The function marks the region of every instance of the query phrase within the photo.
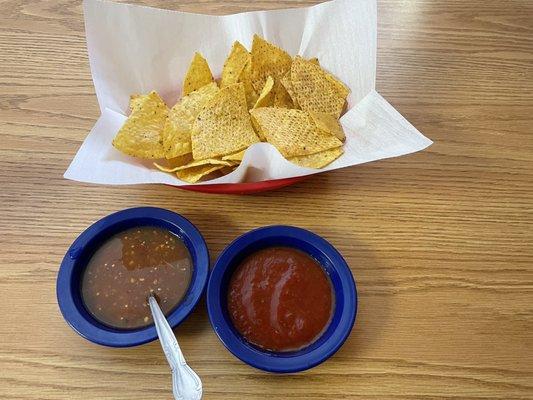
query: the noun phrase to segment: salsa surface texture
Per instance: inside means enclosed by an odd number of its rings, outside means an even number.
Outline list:
[[[168,230],[156,227],[144,226],[122,231],[111,237],[96,250],[88,263],[83,276],[81,290],[84,303],[89,312],[99,321],[112,327],[130,329],[142,327],[153,323],[147,299],[151,293],[155,296],[165,316],[182,300],[190,284],[192,272],[192,261],[188,250],[183,242]]]
[[[327,327],[331,317],[334,302],[331,285],[329,279],[321,266],[307,254],[296,249],[284,247],[273,247],[260,250],[250,255],[237,267],[230,280],[228,291],[228,310],[233,323],[238,332],[249,342],[263,349],[280,352],[299,350],[313,343]]]

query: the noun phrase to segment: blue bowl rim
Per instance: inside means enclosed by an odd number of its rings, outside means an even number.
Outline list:
[[[157,339],[157,331],[153,324],[140,329],[124,330],[107,327],[92,318],[88,318],[80,312],[74,298],[73,291],[79,289],[79,281],[74,278],[76,263],[85,262],[69,255],[74,254],[79,254],[89,243],[97,238],[101,241],[122,229],[112,229],[120,224],[133,222],[132,226],[150,226],[149,222],[135,225],[136,220],[152,220],[156,226],[158,221],[165,223],[165,227],[175,233],[180,233],[189,244],[188,248],[195,262],[193,276],[186,297],[187,301],[183,301],[168,315],[167,319],[171,327],[179,325],[192,311],[201,297],[206,287],[209,273],[209,252],[205,241],[198,229],[186,218],[169,210],[153,207],[136,207],[122,210],[111,214],[99,220],[91,225],[74,240],[64,257],[57,276],[56,293],[59,308],[66,322],[81,336],[88,340],[98,344],[113,347],[128,347],[140,345]],[[102,234],[104,230],[108,231],[110,235]]]
[[[224,346],[237,358],[251,366],[264,371],[276,373],[291,373],[300,372],[311,368],[325,361],[338,351],[348,337],[354,325],[357,312],[358,301],[355,281],[348,265],[340,253],[328,241],[314,233],[304,229],[290,226],[275,225],[260,228],[250,231],[242,235],[229,244],[219,256],[211,272],[207,289],[207,306],[209,319],[213,329]],[[293,238],[305,242],[326,256],[331,262],[331,266],[340,277],[343,296],[338,295],[339,287],[334,287],[336,298],[343,297],[343,310],[341,319],[331,335],[319,347],[307,352],[303,349],[293,356],[288,353],[278,353],[261,350],[248,343],[236,333],[229,318],[225,317],[220,299],[222,282],[226,273],[231,274],[234,266],[233,261],[253,243],[268,238]]]

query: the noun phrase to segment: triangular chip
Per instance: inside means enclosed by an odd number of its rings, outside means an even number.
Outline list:
[[[185,165],[176,168],[175,171],[183,170],[191,168],[193,168],[206,165],[212,165],[231,166],[232,162],[224,160],[211,158],[212,159],[208,159],[193,161]]]
[[[285,158],[316,153],[322,151],[342,146],[342,142],[332,135],[318,129],[312,120],[308,113],[300,110],[268,107],[270,108],[259,108],[251,111],[252,118],[265,136],[267,141],[275,146]]]
[[[319,129],[329,133],[335,136],[340,140],[344,142],[345,140],[345,135],[342,127],[339,121],[333,114],[310,111],[309,113],[315,124]]]
[[[165,150],[165,154],[167,158],[174,158],[191,152],[191,132],[194,121],[200,112],[211,99],[215,96],[219,89],[216,83],[212,82],[208,84],[184,97],[169,111],[169,115],[163,131],[163,142]]]
[[[195,183],[204,177],[210,174],[223,168],[225,165],[214,165],[208,164],[182,170],[176,171],[176,176],[181,180],[190,183]]]
[[[289,161],[300,166],[318,169],[322,168],[326,166],[335,160],[342,155],[344,151],[343,151],[342,147],[335,148],[312,154],[308,155],[292,157],[288,158]]]
[[[197,160],[219,157],[241,151],[259,140],[253,129],[248,111],[243,83],[239,83],[221,89],[199,114],[194,122],[191,135],[193,158]]]
[[[248,107],[250,110],[252,108],[259,97],[252,84],[252,75],[251,54],[240,42],[236,41],[233,45],[232,49],[225,62],[222,73],[221,84],[221,88],[237,83],[243,83],[247,101]]]
[[[266,107],[274,105],[274,100],[275,94],[272,90],[274,86],[274,80],[270,75],[266,81],[264,86],[259,96],[259,97],[254,106],[253,109],[261,107]]]
[[[251,56],[247,49],[239,42],[235,41],[231,50],[224,64],[222,72],[221,83],[221,87],[225,87],[239,82],[239,78],[243,70]]]
[[[291,98],[294,108],[299,108],[299,107],[292,83],[290,79],[290,71],[288,71],[281,79],[280,81],[283,86]]]
[[[163,129],[168,113],[168,108],[164,102],[156,92],[152,91],[150,94],[136,97],[132,101],[134,107],[130,115],[113,140],[113,146],[122,152],[131,156],[147,159],[158,159],[164,157],[164,152],[162,136]]]
[[[222,156],[222,160],[235,161],[239,161],[239,162],[243,160],[244,155],[246,151],[246,149],[239,152],[227,155],[223,157]]]
[[[244,88],[247,102],[249,109],[253,107],[259,96],[255,90],[252,83],[252,66],[251,55],[249,55],[249,58],[246,64],[239,77],[238,82],[243,83]]]
[[[281,82],[279,80],[275,82],[274,89],[274,107],[291,108],[295,108],[294,103],[289,93]]]
[[[334,76],[330,73],[326,71],[324,71],[326,75],[326,77],[335,87],[337,92],[341,97],[345,98],[349,95],[350,91],[347,86]]]
[[[203,56],[200,53],[196,52],[190,65],[184,80],[183,91],[183,96],[187,95],[192,92],[197,90],[206,85],[213,82],[213,77],[211,71],[207,62]]]
[[[286,52],[280,48],[268,42],[257,35],[254,35],[251,54],[252,56],[252,83],[254,88],[257,92],[261,91],[268,77],[271,76],[276,80],[280,80],[290,68],[292,61],[291,56]]]
[[[301,57],[297,56],[294,60],[291,67],[291,81],[298,103],[302,110],[329,113],[333,114],[338,118],[342,113],[348,92],[341,90],[339,84],[332,79],[332,75],[323,70],[321,67]]]

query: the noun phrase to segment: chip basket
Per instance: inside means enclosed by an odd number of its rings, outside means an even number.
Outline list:
[[[261,182],[241,183],[220,184],[204,185],[196,185],[174,186],[181,189],[198,192],[216,194],[232,194],[241,195],[259,193],[281,188],[298,183],[309,177],[310,175],[302,176],[283,179],[262,181]]]

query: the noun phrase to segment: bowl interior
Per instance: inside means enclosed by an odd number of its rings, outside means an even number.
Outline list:
[[[223,275],[220,284],[220,295],[219,300],[221,307],[222,315],[231,331],[241,342],[245,346],[255,351],[278,357],[293,357],[305,354],[311,352],[319,347],[332,335],[340,320],[344,310],[344,294],[342,288],[341,278],[333,264],[333,260],[323,251],[304,240],[295,237],[285,236],[278,236],[276,237],[266,237],[250,243],[233,255],[229,261],[228,266]],[[254,345],[245,340],[235,328],[227,309],[227,295],[229,282],[234,271],[247,256],[259,250],[270,247],[279,247],[295,248],[306,253],[319,263],[329,277],[331,284],[334,297],[334,305],[330,321],[325,331],[315,341],[305,348],[296,351],[288,352],[276,352],[265,350]]]
[[[122,231],[132,228],[147,226],[152,226],[169,230],[181,239],[186,246],[191,256],[193,267],[191,279],[191,283],[184,297],[172,310],[169,315],[182,305],[190,303],[193,284],[197,276],[198,255],[191,240],[184,230],[179,226],[168,221],[146,217],[142,218],[121,221],[110,226],[106,227],[88,241],[84,246],[70,250],[67,256],[75,259],[71,279],[71,295],[78,310],[78,312],[94,325],[102,329],[112,332],[125,332],[144,331],[152,325],[144,327],[131,329],[114,328],[104,324],[95,319],[85,306],[81,294],[81,283],[83,274],[87,265],[95,251],[108,239],[112,236]]]

